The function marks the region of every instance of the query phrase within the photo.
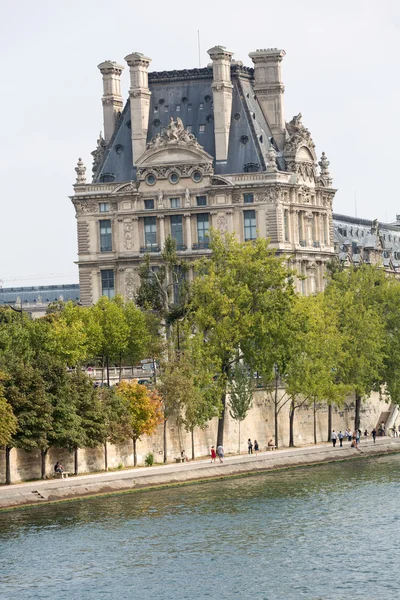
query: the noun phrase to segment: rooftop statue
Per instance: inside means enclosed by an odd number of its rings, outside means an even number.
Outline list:
[[[147,149],[152,149],[172,143],[183,143],[200,149],[202,148],[193,134],[189,133],[184,127],[182,120],[178,117],[175,122],[172,116],[170,119],[168,126],[160,133],[155,136],[147,145]]]

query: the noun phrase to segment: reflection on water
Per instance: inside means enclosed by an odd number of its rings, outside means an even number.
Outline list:
[[[399,597],[398,568],[400,561],[400,516],[399,505],[400,455],[366,460],[280,472],[226,481],[78,501],[0,514],[0,600],[84,600],[139,598],[143,600],[217,599],[315,600],[368,599],[376,595],[382,600]]]

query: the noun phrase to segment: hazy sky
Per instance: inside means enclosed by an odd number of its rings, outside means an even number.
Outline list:
[[[80,155],[91,177],[91,153],[102,125],[101,77],[96,65],[108,58],[124,64],[123,57],[133,51],[139,51],[152,58],[150,71],[198,67],[197,30],[200,30],[202,67],[210,60],[205,51],[217,43],[234,52],[234,58],[251,66],[248,54],[258,48],[277,47],[285,49],[287,54],[283,62],[286,121],[299,111],[315,142],[318,156],[325,150],[331,163],[331,172],[337,192],[333,211],[354,216],[356,196],[358,216],[391,221],[400,210],[396,185],[399,169],[400,98],[399,65],[400,2],[393,0],[288,0],[279,3],[263,0],[219,2],[215,0],[162,2],[158,0],[143,2],[128,0],[3,0],[0,27],[0,42],[2,62],[1,115],[2,224],[0,242],[0,277],[4,287],[78,282],[75,211],[68,197],[73,194],[74,168]],[[127,68],[123,74],[123,93],[126,100],[129,79]]]

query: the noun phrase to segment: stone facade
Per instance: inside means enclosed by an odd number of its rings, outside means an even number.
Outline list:
[[[76,168],[77,176],[72,201],[76,209],[81,300],[84,305],[91,305],[103,295],[111,297],[117,293],[133,298],[138,282],[138,268],[145,252],[150,252],[153,266],[157,267],[166,237],[171,234],[176,240],[179,253],[191,262],[209,252],[207,232],[211,226],[222,232],[235,232],[241,242],[259,236],[268,238],[278,253],[287,256],[291,264],[302,277],[297,282],[299,292],[310,293],[323,289],[325,266],[334,254],[332,203],[335,192],[329,170],[329,162],[323,152],[318,168],[314,143],[299,114],[286,124],[283,117],[283,87],[280,66],[285,51],[273,49],[251,52],[254,69],[232,60],[232,53],[219,45],[209,50],[212,64],[202,69],[147,73],[150,59],[137,52],[126,57],[130,72],[131,84],[128,101],[120,114],[119,77],[123,68],[109,61],[98,66],[103,74],[105,139],[100,136],[94,153],[93,182],[86,184],[86,170],[80,159]],[[115,128],[110,135],[110,125],[115,119]]]
[[[247,452],[247,438],[257,439],[263,452],[274,431],[274,421],[273,406],[266,396],[265,391],[261,390],[255,393],[253,406],[247,417],[241,424],[241,453]],[[40,452],[34,451],[29,453],[13,449],[11,455],[12,481],[16,482],[31,479],[40,478]],[[391,407],[381,399],[378,393],[374,393],[361,406],[361,427],[370,430],[384,420],[389,428],[394,421],[390,419]],[[314,417],[312,407],[304,405],[296,411],[294,434],[295,445],[299,446],[313,444]],[[183,448],[190,457],[191,449],[190,434],[180,429],[171,418],[168,424],[167,435],[167,461],[173,463]],[[154,452],[155,462],[163,463],[163,426],[160,426],[153,436],[144,438],[137,443],[138,465],[143,464],[147,452]],[[195,452],[197,457],[209,455],[211,445],[215,445],[217,433],[217,419],[213,419],[205,429],[195,431]],[[100,447],[96,449],[79,449],[79,473],[104,470],[104,449]],[[334,408],[332,418],[332,427],[337,431],[354,427],[354,400],[348,397],[342,408]],[[132,442],[116,446],[108,445],[108,463],[110,468],[116,468],[120,465],[128,467],[133,465]],[[225,452],[235,454],[238,450],[238,423],[232,420],[227,410],[225,419],[224,444]],[[47,474],[51,476],[53,466],[58,459],[68,471],[73,472],[73,454],[65,450],[50,449],[47,461]],[[316,412],[317,434],[318,443],[327,440],[328,409],[326,405],[321,405]],[[285,405],[279,417],[280,446],[287,446],[289,442],[289,406]],[[5,474],[5,452],[0,450],[0,483],[4,482]]]

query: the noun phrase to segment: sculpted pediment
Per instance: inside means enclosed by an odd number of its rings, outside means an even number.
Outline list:
[[[194,135],[189,132],[184,128],[182,120],[179,117],[175,122],[171,116],[169,125],[164,130],[161,134],[157,134],[147,145],[146,152],[137,160],[136,164],[139,169],[147,168],[160,165],[170,165],[182,163],[212,163],[213,157],[206,152],[198,142]]]

